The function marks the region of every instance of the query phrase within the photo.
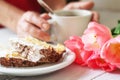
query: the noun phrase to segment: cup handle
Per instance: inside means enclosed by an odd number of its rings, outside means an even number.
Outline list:
[[[56,34],[57,34],[55,30],[56,25],[55,27],[56,23],[53,19],[49,19],[51,20],[48,20],[48,22],[50,25],[50,30],[49,28],[48,32],[50,35],[50,42],[56,42],[57,40]]]

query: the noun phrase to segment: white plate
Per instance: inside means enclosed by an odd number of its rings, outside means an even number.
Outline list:
[[[0,72],[4,74],[12,75],[19,76],[31,76],[40,75],[48,73],[53,72],[68,66],[69,65],[73,62],[75,58],[75,54],[68,49],[67,50],[66,54],[63,59],[63,60],[60,61],[60,62],[52,64],[45,64],[35,67],[33,67],[29,68],[31,67],[27,68],[29,67],[25,68],[7,68],[0,65]],[[0,57],[1,55],[2,54],[6,52],[4,51],[0,51]]]

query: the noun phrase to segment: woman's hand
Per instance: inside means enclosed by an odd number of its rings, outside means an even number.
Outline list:
[[[48,33],[45,31],[49,30],[50,26],[48,22],[46,21],[50,18],[47,14],[43,14],[41,15],[35,12],[29,11],[27,13],[26,11],[20,19],[17,26],[16,31],[17,29],[17,34],[22,37],[29,36],[30,35],[37,38],[45,41],[49,41],[50,37]]]
[[[64,9],[64,10],[75,9],[84,9],[89,10],[93,8],[94,4],[94,2],[90,0],[91,1],[83,1],[85,2],[80,1],[76,2],[72,2],[65,6]],[[93,16],[92,17],[92,21],[97,21],[98,23],[99,19],[99,14],[97,12],[93,11],[92,12]]]

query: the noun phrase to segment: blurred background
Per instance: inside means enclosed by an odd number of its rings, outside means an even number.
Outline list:
[[[95,4],[94,8],[92,9],[95,10],[98,12],[99,12],[100,16],[100,23],[101,23],[109,27],[110,28],[112,28],[116,26],[118,22],[119,19],[120,21],[120,0],[93,0]],[[84,1],[88,1],[86,0],[81,0]]]

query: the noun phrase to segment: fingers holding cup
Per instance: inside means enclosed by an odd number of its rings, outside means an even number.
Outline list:
[[[44,17],[40,17],[42,16],[37,13],[33,12],[27,12],[27,13],[23,15],[24,19],[30,23],[33,24],[41,29],[41,30],[46,31],[48,30],[50,26],[48,22],[46,21],[47,15],[47,13]],[[44,20],[44,18],[45,18],[45,19]]]
[[[49,35],[46,31],[49,30],[49,26],[51,26],[49,24],[44,18],[40,17],[41,16],[37,13],[33,12],[26,12],[26,14],[25,12],[19,21],[17,27],[17,34],[24,37],[30,35],[37,38],[42,40],[49,41],[50,36]]]

